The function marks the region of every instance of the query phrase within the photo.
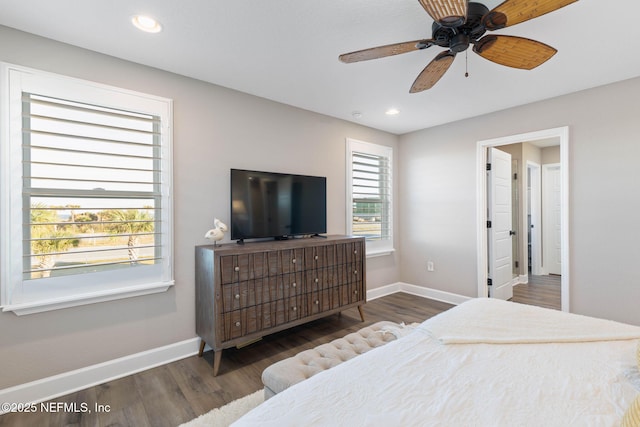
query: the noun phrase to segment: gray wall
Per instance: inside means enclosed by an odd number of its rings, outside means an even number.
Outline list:
[[[640,169],[637,164],[640,157],[640,124],[637,115],[640,110],[640,78],[629,80],[491,114],[403,135],[400,140],[400,176],[402,191],[400,195],[401,249],[401,279],[405,282],[468,296],[477,296],[476,263],[476,141],[565,126],[570,128],[569,157],[570,286],[570,311],[640,325],[640,288],[638,281],[637,263],[640,258],[638,212],[640,200],[637,184],[640,180]],[[426,271],[426,259],[435,260],[435,272]]]
[[[546,164],[559,163],[560,161],[560,146],[552,146],[550,147],[546,147],[541,150],[542,156],[542,164]]]
[[[194,245],[209,243],[202,236],[212,225],[214,216],[229,221],[229,169],[233,167],[327,176],[328,189],[328,232],[334,234],[345,233],[345,137],[397,147],[398,136],[291,107],[195,80],[128,62],[20,32],[0,26],[0,60],[7,62],[174,99],[174,149],[175,287],[165,293],[18,317],[11,313],[0,313],[0,359],[2,366],[0,389],[195,337],[194,312]],[[368,287],[373,288],[399,280],[397,252],[391,256],[368,259],[367,264]]]

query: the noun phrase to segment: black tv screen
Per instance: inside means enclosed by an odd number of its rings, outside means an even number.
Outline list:
[[[326,177],[321,177],[254,171],[231,169],[231,240],[240,240],[258,238],[282,238],[299,235],[312,235],[326,233]]]

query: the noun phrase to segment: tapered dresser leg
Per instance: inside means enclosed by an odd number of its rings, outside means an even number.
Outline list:
[[[205,347],[205,341],[203,340],[201,340],[199,349],[198,356],[201,357],[203,356],[204,349]]]
[[[214,352],[214,357],[213,372],[213,376],[217,376],[220,366],[221,362],[222,350],[217,350],[215,351]]]
[[[357,306],[362,322],[363,321],[364,323],[365,319],[363,309],[361,305]]]

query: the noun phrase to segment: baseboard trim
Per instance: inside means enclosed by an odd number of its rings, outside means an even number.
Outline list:
[[[191,339],[127,356],[83,368],[0,390],[0,402],[38,403],[49,400],[84,389],[162,365],[194,355],[198,353],[199,338]],[[0,415],[6,412],[0,411]]]
[[[396,282],[396,283],[372,289],[367,291],[367,299],[368,301],[399,292],[403,292],[409,294],[421,297],[435,300],[451,304],[456,305],[474,298],[434,289],[401,282]]]
[[[507,286],[509,286],[513,287],[521,283],[520,280],[520,276],[516,276],[509,282]]]
[[[401,291],[400,282],[391,284],[368,290],[366,294],[367,301],[369,301],[399,292]]]

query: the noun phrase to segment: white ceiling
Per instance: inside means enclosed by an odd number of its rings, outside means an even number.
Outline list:
[[[393,57],[345,65],[337,60],[339,54],[370,47],[430,37],[432,20],[416,0],[279,0],[263,1],[227,0],[0,0],[0,24],[135,62],[155,67],[298,107],[394,133],[400,134],[638,76],[640,71],[640,26],[634,24],[634,17],[640,15],[640,2],[636,0],[597,1],[581,0],[555,12],[495,33],[527,37],[549,44],[560,51],[550,61],[531,71],[512,69],[489,62],[468,50],[469,77],[465,79],[465,54],[460,54],[448,72],[433,89],[417,94],[408,94],[409,89],[416,76],[442,48],[436,47]],[[165,30],[158,34],[141,33],[130,24],[131,15],[150,14],[161,22]],[[387,116],[383,113],[390,107],[400,109],[399,116]],[[496,6],[500,0],[485,0],[489,8]],[[361,119],[353,118],[353,111],[361,111]]]

